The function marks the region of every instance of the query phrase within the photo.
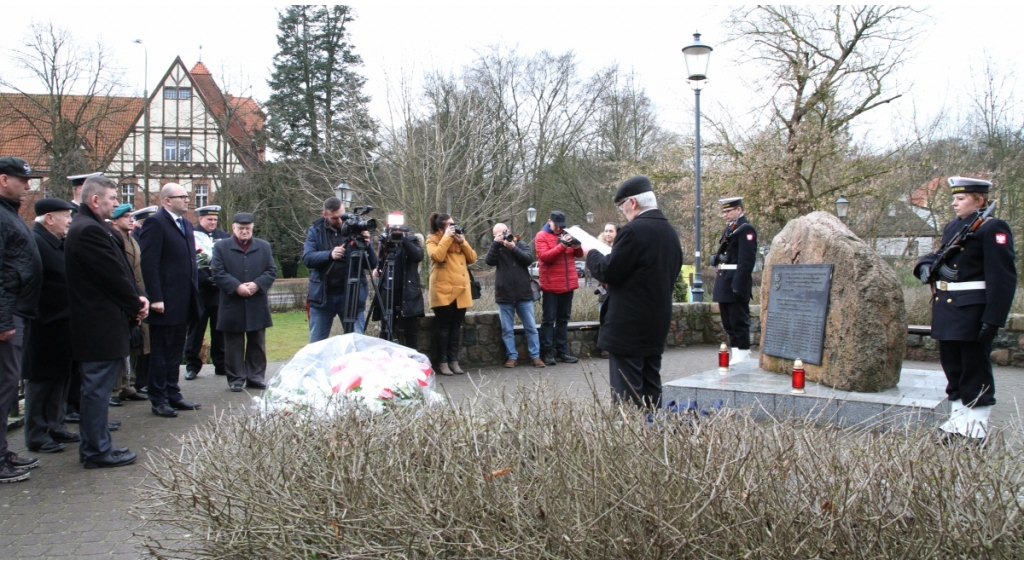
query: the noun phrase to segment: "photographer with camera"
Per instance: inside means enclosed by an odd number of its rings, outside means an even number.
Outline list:
[[[465,239],[463,231],[448,214],[433,212],[428,219],[432,231],[427,240],[427,251],[432,262],[429,281],[430,305],[434,312],[438,351],[437,364],[438,372],[443,375],[464,374],[458,363],[461,327],[467,309],[473,305],[468,265],[477,261],[477,254]]]
[[[540,359],[540,346],[534,311],[531,279],[528,268],[533,259],[531,252],[525,244],[509,233],[505,224],[499,223],[493,227],[494,240],[485,258],[485,263],[496,267],[495,282],[495,297],[498,307],[503,339],[507,353],[507,360],[504,366],[508,368],[516,368],[518,353],[515,344],[514,329],[514,320],[517,313],[523,325],[526,336],[527,348],[534,367],[544,367],[545,363]]]
[[[391,297],[393,307],[390,327],[392,332],[400,337],[400,344],[413,349],[418,347],[418,330],[419,318],[424,316],[424,306],[419,269],[424,256],[422,235],[409,232],[407,226],[389,226],[387,231],[381,235],[378,262],[381,266],[374,270],[374,279],[379,280],[377,290],[378,294],[384,294],[393,290]],[[392,281],[380,276],[393,252],[394,266]],[[382,317],[381,300],[374,300],[371,310],[371,319],[377,320]],[[382,319],[380,338],[390,340],[393,336],[387,333],[386,324]]]
[[[357,214],[346,214],[340,198],[330,197],[324,201],[322,217],[316,219],[308,230],[303,250],[303,262],[310,270],[308,297],[309,310],[310,343],[321,341],[329,336],[335,315],[345,323],[348,274],[350,267],[348,258],[357,250],[367,249],[368,268],[377,268],[377,256],[372,251],[370,232],[375,226],[372,221],[362,222]],[[357,319],[354,324],[354,332],[363,333],[365,329],[365,305],[368,294],[368,285],[365,273],[361,271],[358,275]]]
[[[555,365],[557,360],[564,363],[576,363],[579,359],[569,354],[568,343],[568,324],[571,314],[574,292],[579,286],[575,262],[575,258],[584,256],[579,242],[563,230],[567,226],[565,213],[553,210],[547,223],[536,236],[534,242],[539,265],[539,282],[543,293],[542,302],[542,320],[539,334],[544,362],[548,365]]]

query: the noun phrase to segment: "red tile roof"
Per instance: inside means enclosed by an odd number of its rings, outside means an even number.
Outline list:
[[[264,160],[264,151],[254,134],[262,128],[265,118],[257,103],[252,99],[223,94],[210,72],[202,62],[198,62],[189,72],[196,87],[211,112],[217,119],[228,121],[228,136],[244,166],[250,170]]]
[[[109,163],[142,112],[145,100],[141,98],[125,97],[106,97],[64,96],[61,100],[60,114],[67,121],[76,124],[78,129],[83,132],[87,153],[93,168],[101,169]],[[23,158],[34,168],[46,169],[50,167],[47,141],[53,138],[50,130],[56,120],[57,113],[49,111],[50,97],[46,95],[11,93],[0,93],[0,155],[14,155]]]

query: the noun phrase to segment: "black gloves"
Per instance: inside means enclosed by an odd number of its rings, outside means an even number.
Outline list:
[[[922,264],[919,269],[919,276],[920,281],[924,284],[928,284],[929,279],[931,270],[931,266],[927,264]]]
[[[993,341],[996,334],[998,330],[998,327],[985,323],[982,323],[981,329],[978,335],[978,341],[983,343],[987,343]]]

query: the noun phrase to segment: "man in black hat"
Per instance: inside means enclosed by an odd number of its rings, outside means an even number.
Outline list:
[[[197,378],[203,364],[200,353],[208,324],[210,328],[211,340],[209,351],[209,359],[214,366],[216,376],[226,374],[224,364],[225,347],[223,333],[217,329],[220,290],[213,281],[210,265],[214,244],[219,241],[230,238],[229,234],[217,228],[221,207],[216,204],[195,209],[198,218],[194,233],[196,244],[202,251],[198,258],[198,282],[200,297],[201,314],[189,327],[185,350],[186,362],[186,381]]]
[[[233,218],[232,237],[217,242],[213,253],[212,276],[218,286],[221,312],[217,328],[224,333],[226,349],[225,364],[230,391],[240,392],[243,386],[265,390],[266,351],[265,344],[265,329],[273,325],[269,302],[269,291],[278,274],[269,242],[253,237],[254,217],[249,213],[237,213]]]
[[[19,213],[22,200],[30,188],[29,179],[40,178],[23,159],[11,156],[0,157],[0,415],[5,423],[0,426],[0,483],[15,482],[29,478],[29,469],[38,465],[38,458],[21,458],[8,449],[6,418],[18,398],[18,383],[21,377],[21,364],[23,344],[29,331],[29,321],[36,317],[42,281],[42,265],[34,239]]]
[[[747,361],[750,353],[750,325],[749,304],[752,293],[752,274],[758,249],[756,229],[745,218],[741,197],[724,198],[719,201],[727,224],[719,240],[719,247],[710,264],[717,267],[717,274],[713,292],[713,300],[719,304],[723,327],[728,336],[731,349],[730,364]]]
[[[140,241],[140,234],[144,220],[145,220],[155,214],[159,209],[159,207],[154,205],[136,211],[132,213],[132,217],[135,223],[135,227],[131,230],[131,235],[137,243]]]
[[[678,234],[659,209],[650,180],[644,176],[635,176],[621,183],[615,194],[615,203],[627,218],[629,223],[619,228],[614,245],[607,256],[595,249],[586,248],[587,265],[595,279],[607,284],[607,299],[603,308],[598,346],[609,353],[610,382],[614,402],[629,401],[642,409],[661,408],[661,359],[671,321],[674,286],[682,266],[682,250]]]
[[[32,232],[42,263],[42,290],[40,294],[38,317],[31,322],[23,354],[22,375],[25,381],[25,444],[29,451],[51,453],[63,451],[67,442],[77,442],[80,436],[69,431],[64,425],[65,407],[70,384],[72,367],[70,313],[64,251],[64,240],[71,222],[72,203],[56,198],[44,198],[34,203],[36,217]]]
[[[72,206],[72,216],[79,211],[81,200],[81,192],[85,181],[89,178],[102,176],[103,172],[94,172],[92,173],[68,176],[66,178],[72,183],[73,197],[70,203]]]
[[[568,346],[568,324],[571,314],[574,291],[579,287],[577,271],[575,267],[575,258],[584,256],[580,243],[563,230],[567,225],[565,213],[556,210],[551,212],[548,222],[535,237],[534,242],[539,265],[539,281],[542,291],[542,317],[539,335],[543,360],[546,365],[554,365],[557,360],[564,363],[577,363],[579,358],[571,355]]]
[[[984,180],[952,176],[948,180],[953,196],[952,204],[956,217],[945,226],[940,249],[921,258],[915,267],[915,274],[924,283],[933,286],[931,337],[939,342],[940,361],[947,379],[946,393],[951,407],[950,419],[941,426],[943,443],[963,440],[980,443],[986,440],[990,413],[995,402],[993,375],[990,356],[998,328],[1005,325],[1015,293],[1017,278],[1013,237],[1007,222],[992,216],[988,196],[992,183]]]

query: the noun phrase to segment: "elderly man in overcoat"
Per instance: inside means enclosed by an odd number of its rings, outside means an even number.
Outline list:
[[[146,291],[152,302],[152,311],[148,321],[150,328],[150,350],[148,395],[155,415],[163,417],[177,417],[177,410],[196,410],[201,405],[185,400],[179,388],[179,373],[189,322],[199,315],[199,303],[197,253],[192,224],[184,217],[188,209],[188,194],[180,184],[168,183],[160,190],[162,208],[145,221],[140,237],[143,275]]]
[[[149,302],[140,292],[118,236],[103,222],[110,218],[118,202],[117,185],[110,179],[101,176],[88,179],[82,191],[82,204],[71,225],[65,244],[65,262],[69,285],[70,318],[72,339],[72,358],[81,363],[81,409],[79,458],[86,468],[101,468],[121,466],[135,462],[136,454],[113,446],[107,423],[108,404],[119,370],[129,355],[130,327],[141,322],[149,312]]]
[[[225,344],[225,366],[230,391],[240,392],[243,386],[265,390],[266,351],[265,344],[265,329],[273,325],[269,304],[268,293],[276,277],[277,272],[270,245],[264,240],[253,237],[254,219],[251,213],[236,213],[233,219],[232,237],[215,242],[211,264],[212,278],[220,289],[218,329],[223,332]]]
[[[70,432],[64,425],[65,409],[72,373],[70,314],[64,252],[64,240],[71,222],[72,203],[56,198],[45,198],[34,202],[36,218],[32,231],[43,266],[42,289],[39,302],[39,316],[33,320],[22,358],[22,375],[25,380],[25,441],[28,451],[50,453],[62,451],[68,442],[77,442],[80,436]]]
[[[610,381],[615,402],[628,401],[643,409],[661,408],[661,359],[671,321],[673,289],[682,266],[682,251],[678,234],[659,209],[650,180],[644,176],[635,176],[620,184],[614,200],[629,222],[619,230],[610,253],[606,255],[584,243],[588,266],[595,279],[607,284],[608,296],[603,314],[598,347],[609,352]]]

